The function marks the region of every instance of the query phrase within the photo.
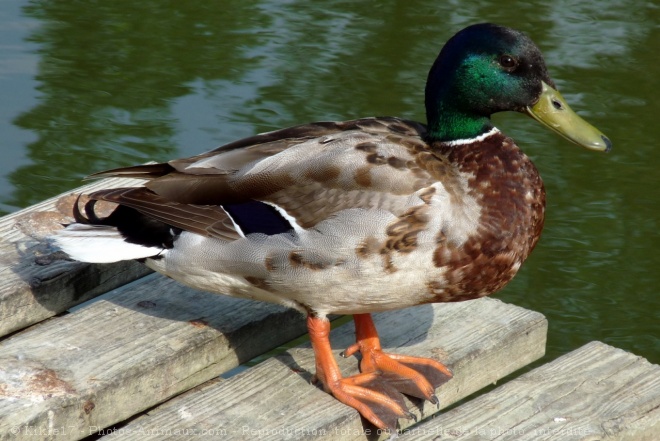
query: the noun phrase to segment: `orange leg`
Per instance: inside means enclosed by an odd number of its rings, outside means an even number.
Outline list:
[[[309,316],[307,320],[307,324],[316,359],[316,377],[323,384],[324,389],[340,401],[358,410],[362,416],[379,428],[395,430],[398,418],[416,418],[407,409],[401,393],[437,402],[434,392],[435,388],[451,378],[451,373],[445,366],[435,360],[384,353],[381,349],[377,331],[369,314],[354,315],[356,330],[356,343],[348,348],[343,355],[348,356],[360,351],[362,355],[361,374],[343,379],[332,353],[329,340],[330,324],[327,319]]]
[[[400,395],[395,389],[379,384],[380,372],[363,373],[350,377],[342,378],[340,371],[331,349],[329,338],[330,324],[327,319],[310,316],[306,319],[310,338],[316,359],[316,377],[323,385],[324,389],[341,402],[356,409],[362,416],[381,429],[395,430],[398,417],[414,418],[413,414],[408,411]]]

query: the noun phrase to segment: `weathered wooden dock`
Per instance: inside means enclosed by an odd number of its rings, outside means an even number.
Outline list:
[[[101,181],[0,219],[0,226],[0,424],[0,439],[162,439],[312,440],[381,439],[389,437],[363,422],[358,414],[309,383],[315,366],[309,344],[297,346],[226,379],[218,376],[305,333],[304,318],[296,312],[276,306],[194,291],[149,271],[138,263],[90,265],[70,261],[49,247],[44,238],[69,220],[75,195],[95,188],[131,184],[131,179]],[[397,352],[439,358],[453,370],[455,377],[437,391],[440,407],[416,401],[408,403],[421,422],[401,421],[401,440],[660,440],[660,368],[637,356],[595,341],[449,410],[444,409],[541,357],[545,351],[547,323],[543,315],[490,298],[465,303],[429,305],[374,316],[385,346]],[[351,322],[334,328],[332,339],[337,354],[354,341]],[[346,374],[358,371],[355,358],[337,359]],[[95,298],[80,308],[72,307]]]

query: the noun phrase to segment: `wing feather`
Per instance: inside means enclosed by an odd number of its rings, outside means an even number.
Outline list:
[[[236,240],[242,236],[236,230],[231,219],[220,206],[200,206],[169,201],[143,187],[137,188],[123,188],[97,191],[89,195],[90,199],[108,201],[129,207],[173,227],[192,232],[208,237],[215,237],[227,240]]]

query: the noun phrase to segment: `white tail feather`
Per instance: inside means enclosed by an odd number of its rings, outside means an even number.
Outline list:
[[[150,247],[126,242],[123,237],[114,227],[108,226],[77,224],[71,224],[51,237],[57,247],[74,259],[82,262],[97,263],[106,263],[151,257],[163,252],[163,248],[157,247]]]

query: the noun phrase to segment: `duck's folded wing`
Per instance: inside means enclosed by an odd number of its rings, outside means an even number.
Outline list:
[[[434,172],[425,167],[424,155],[431,155],[422,139],[424,128],[421,124],[393,118],[372,118],[340,123],[317,123],[268,133],[245,139],[208,153],[191,158],[106,172],[101,176],[129,176],[146,178],[145,189],[132,191],[95,193],[91,196],[128,206],[171,225],[187,230],[198,231],[223,225],[226,207],[255,202],[266,204],[302,228],[308,228],[342,210],[354,208],[380,208],[399,215],[410,206],[411,198],[421,197],[418,193],[435,182]]]

